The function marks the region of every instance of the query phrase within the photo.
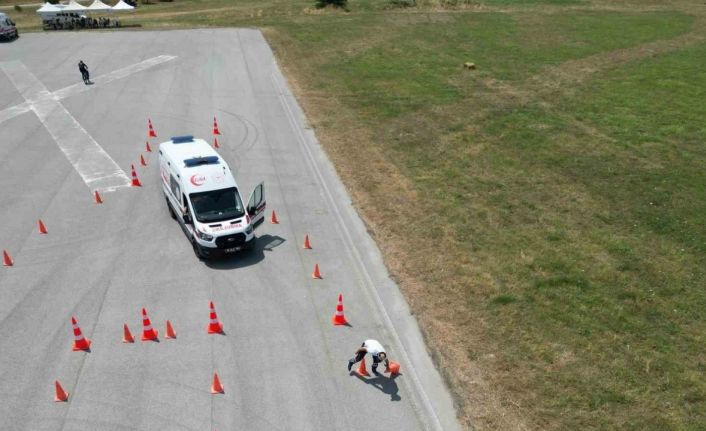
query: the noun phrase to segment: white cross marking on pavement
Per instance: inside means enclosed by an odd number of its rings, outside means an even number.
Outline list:
[[[127,175],[66,109],[59,101],[69,96],[90,90],[88,86],[76,84],[51,93],[20,61],[0,62],[0,66],[24,98],[25,102],[0,111],[0,123],[29,111],[33,111],[57,143],[62,151],[90,189],[104,191],[129,186],[131,182]],[[175,56],[161,55],[109,73],[96,78],[94,82],[98,84],[105,84],[176,58]]]

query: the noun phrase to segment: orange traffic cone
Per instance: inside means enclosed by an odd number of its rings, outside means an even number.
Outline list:
[[[322,276],[320,272],[318,264],[315,264],[314,270],[312,274],[312,278],[317,279],[322,279]]]
[[[125,343],[134,343],[135,340],[128,327],[127,324],[124,324],[124,334],[122,342]]]
[[[38,229],[40,234],[48,234],[48,232],[46,228],[41,219],[39,220],[38,221]]]
[[[146,162],[142,154],[140,156],[140,165],[143,166],[147,166]]]
[[[9,254],[6,250],[3,250],[3,265],[6,266],[13,266],[13,261]]]
[[[357,370],[357,373],[362,376],[370,376],[370,375],[367,371],[366,367],[365,358],[363,358],[360,362],[360,364]]]
[[[167,320],[166,323],[166,327],[165,338],[170,339],[176,339],[176,334],[169,320]]]
[[[219,321],[215,309],[213,302],[211,301],[209,305],[210,309],[210,322],[207,328],[207,334],[223,334],[223,325]]]
[[[158,341],[158,332],[152,328],[150,320],[146,312],[145,308],[142,308],[143,326],[143,334],[141,338],[142,341]]]
[[[73,329],[74,337],[74,341],[72,349],[74,351],[84,350],[85,351],[90,351],[91,340],[84,337],[78,324],[76,318],[72,316],[71,320]]]
[[[152,152],[151,145],[150,147],[149,141],[146,141],[146,151],[148,152]]]
[[[385,372],[387,372],[391,374],[391,376],[395,376],[399,374],[400,366],[400,364],[396,362],[390,360],[389,363],[389,367],[386,368]]]
[[[140,187],[142,186],[137,176],[135,168],[133,164],[131,164],[132,178],[132,186],[135,187]]]
[[[308,233],[305,237],[304,243],[303,246],[304,249],[312,249],[308,235]]]
[[[213,128],[213,135],[220,135],[220,133],[216,119],[216,117],[214,117]]]
[[[221,147],[219,146],[217,138],[214,137],[214,145],[212,146],[217,149]]]
[[[58,380],[56,380],[55,383],[55,394],[54,401],[57,402],[66,402],[68,401],[69,393],[65,392],[60,384]]]
[[[335,325],[347,325],[347,322],[344,315],[343,309],[342,298],[342,294],[339,294],[337,308],[336,306],[336,311],[332,319],[332,323]]]
[[[214,394],[222,394],[224,393],[224,389],[220,382],[219,378],[216,372],[214,372],[213,380],[211,389],[211,393]]]
[[[271,224],[279,224],[279,222],[276,214],[274,210],[272,212],[270,223],[271,221]]]
[[[102,204],[103,202],[103,201],[98,191],[95,191],[94,194],[94,199],[96,204]]]
[[[150,119],[148,119],[148,137],[157,137],[157,136],[154,130]]]

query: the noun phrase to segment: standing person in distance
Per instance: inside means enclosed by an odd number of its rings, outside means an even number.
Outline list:
[[[79,69],[82,75],[83,80],[86,85],[91,84],[90,80],[88,68],[86,64],[81,60],[80,60],[78,64]]]
[[[356,352],[354,358],[351,358],[348,362],[348,371],[350,372],[353,365],[362,360],[367,353],[371,354],[373,361],[372,370],[375,375],[379,374],[377,371],[377,367],[380,362],[384,362],[385,366],[389,368],[389,361],[382,345],[377,340],[369,339],[364,342]]]

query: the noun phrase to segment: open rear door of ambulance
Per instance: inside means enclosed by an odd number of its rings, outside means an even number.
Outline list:
[[[254,189],[251,194],[248,202],[247,211],[252,220],[253,227],[257,227],[264,221],[266,205],[264,182],[260,182]]]

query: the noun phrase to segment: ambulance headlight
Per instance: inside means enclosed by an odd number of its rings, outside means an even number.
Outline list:
[[[211,241],[213,238],[213,236],[202,232],[198,230],[196,230],[197,236],[201,239],[205,241]]]

